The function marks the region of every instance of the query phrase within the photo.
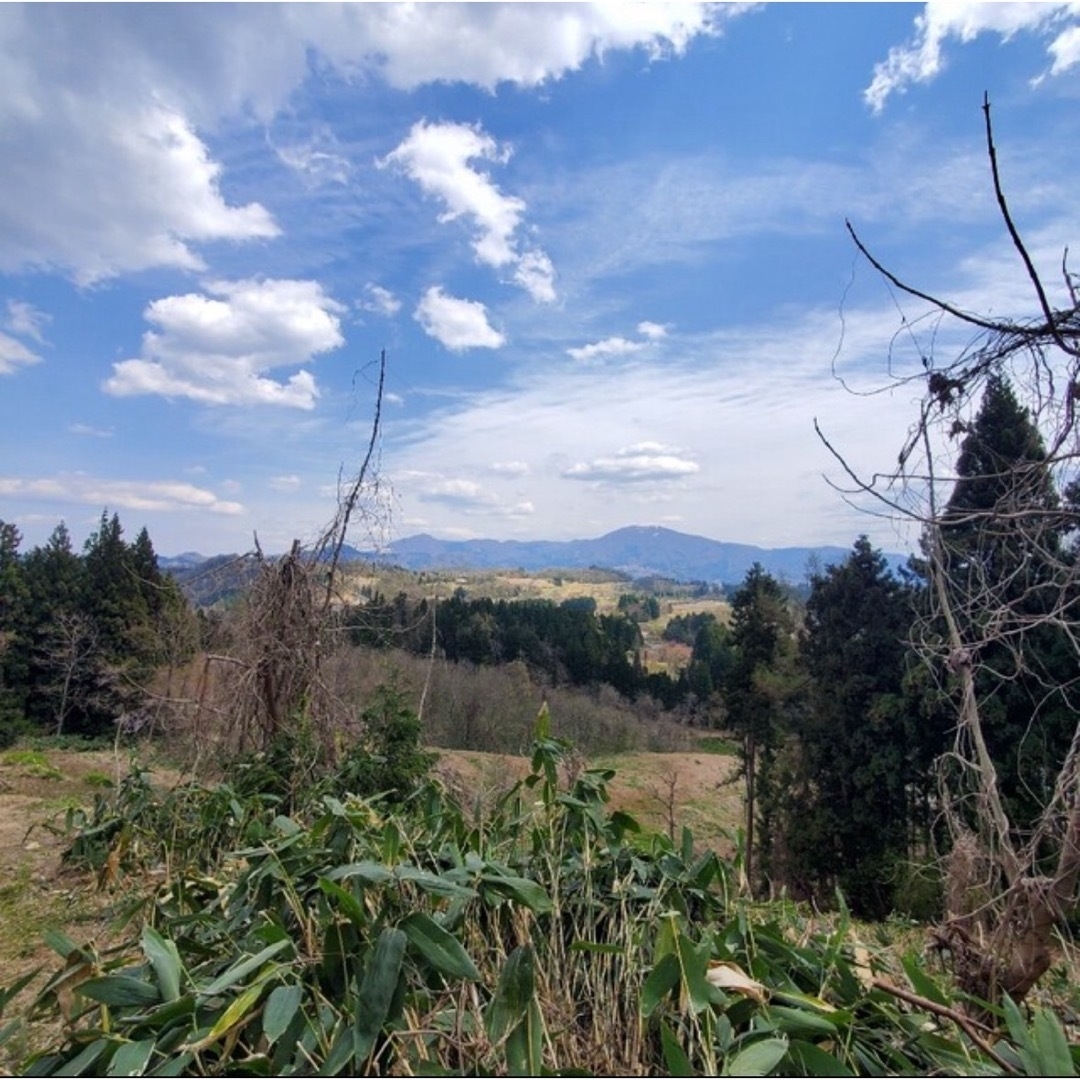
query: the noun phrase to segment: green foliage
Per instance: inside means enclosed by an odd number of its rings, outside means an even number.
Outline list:
[[[89,537],[82,555],[74,553],[67,527],[60,522],[45,545],[20,558],[18,530],[0,522],[0,739],[10,742],[14,734],[25,729],[92,735],[112,731],[113,719],[141,703],[140,686],[159,663],[184,659],[194,646],[193,634],[180,631],[194,620],[174,582],[160,573],[148,533],[144,527],[131,545],[125,542],[118,516],[103,513],[98,530]]]
[[[560,780],[566,745],[552,736],[546,713],[537,722],[531,773],[479,821],[429,782],[391,813],[364,798],[324,796],[294,816],[282,816],[272,800],[253,806],[245,834],[206,833],[201,858],[178,858],[177,835],[164,847],[169,877],[148,899],[146,924],[104,955],[56,933],[48,940],[64,962],[38,997],[38,1016],[67,1019],[50,1046],[26,1061],[21,1075],[560,1075],[1000,1075],[1003,1060],[1026,1072],[1062,1070],[1072,1055],[1053,1017],[1038,1013],[1030,1025],[1011,1013],[994,1059],[933,1011],[906,1005],[871,981],[874,955],[854,943],[844,909],[836,925],[808,922],[791,905],[748,908],[733,894],[731,870],[711,852],[698,853],[688,832],[678,843],[640,831],[633,819],[605,807],[610,771],[585,771],[567,788]],[[217,790],[204,790],[188,804],[207,823],[238,809]],[[913,958],[907,967],[918,992],[951,1003]],[[138,813],[150,797],[143,776],[126,786],[126,809]]]
[[[943,748],[944,733],[927,725],[914,725],[902,696],[906,654],[905,641],[912,617],[911,595],[888,571],[884,557],[862,536],[844,562],[812,577],[800,654],[809,680],[808,706],[796,729],[780,843],[786,856],[783,877],[798,894],[827,902],[838,885],[858,914],[879,919],[892,910],[902,865],[917,852],[910,849],[918,826],[928,818],[930,763]]]

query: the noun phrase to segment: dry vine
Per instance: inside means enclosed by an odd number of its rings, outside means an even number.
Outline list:
[[[955,745],[944,763],[950,781],[942,786],[941,811],[952,841],[946,865],[948,914],[935,939],[964,989],[981,1000],[1022,999],[1053,961],[1056,940],[1080,887],[1080,725],[1047,788],[1038,817],[1028,829],[1011,820],[1000,790],[998,767],[987,746],[985,712],[989,699],[1006,683],[1023,678],[1033,692],[1032,724],[1051,699],[1080,711],[1080,676],[1064,680],[1039,664],[1035,636],[1051,634],[1057,648],[1067,651],[1080,674],[1080,550],[1077,543],[1080,436],[1075,408],[1080,395],[1080,311],[1075,278],[1062,260],[1065,305],[1056,308],[1011,215],[1001,181],[988,101],[984,99],[986,145],[998,209],[1035,294],[1038,313],[1029,319],[986,319],[912,286],[880,264],[848,223],[858,252],[901,294],[930,304],[938,319],[948,318],[976,331],[976,338],[955,360],[939,365],[935,357],[921,356],[923,370],[894,379],[891,386],[922,384],[920,411],[892,471],[861,479],[822,434],[822,438],[852,483],[845,493],[873,496],[885,513],[899,515],[921,528],[929,604],[913,634],[913,644],[950,700],[955,714]],[[1004,376],[1019,390],[1046,448],[1044,461],[1019,461],[984,477],[1002,493],[993,506],[959,513],[944,497],[955,485],[956,438],[968,431],[968,416],[990,379]],[[1060,498],[1039,500],[1039,476],[1051,476]]]

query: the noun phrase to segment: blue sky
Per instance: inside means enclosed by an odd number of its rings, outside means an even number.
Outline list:
[[[333,514],[337,476],[355,471],[368,441],[380,349],[388,360],[376,489],[351,540],[361,546],[423,531],[448,538],[574,539],[642,523],[763,546],[851,542],[860,531],[891,551],[912,543],[911,535],[849,506],[826,481],[844,478],[813,430],[814,419],[858,469],[889,469],[915,415],[916,387],[869,395],[931,350],[943,361],[968,338],[889,290],[856,255],[843,225],[849,217],[878,256],[904,278],[976,312],[1027,313],[1030,288],[1000,229],[987,170],[980,104],[990,93],[1003,176],[1014,212],[1048,278],[1059,283],[1063,247],[1080,242],[1075,180],[1080,162],[1080,4],[673,5],[2,5],[0,16],[0,518],[19,524],[28,548],[64,519],[80,544],[107,506],[132,534],[146,523],[159,553],[248,550],[254,533],[270,552],[316,535]]]

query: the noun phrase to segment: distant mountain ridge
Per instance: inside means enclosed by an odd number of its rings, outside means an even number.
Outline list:
[[[380,551],[364,553],[363,558],[412,570],[467,570],[520,569],[530,572],[552,569],[579,569],[595,567],[623,572],[633,577],[656,575],[683,581],[740,582],[754,562],[759,562],[769,573],[794,583],[808,579],[811,559],[820,567],[843,561],[850,549],[833,546],[769,548],[717,541],[656,526],[627,526],[594,539],[563,541],[498,541],[492,540],[444,541],[422,533],[393,542]],[[886,554],[891,567],[904,562],[904,556]]]
[[[424,533],[397,540],[377,551],[362,551],[345,544],[341,560],[397,566],[409,570],[520,570],[527,572],[597,568],[621,572],[633,578],[656,576],[677,580],[733,584],[741,581],[755,561],[776,577],[796,585],[807,580],[812,566],[819,568],[843,561],[851,549],[828,545],[772,548],[718,541],[657,526],[626,526],[597,538],[566,541],[441,540]],[[184,585],[215,595],[223,588],[228,592],[249,580],[254,568],[237,555],[206,557],[193,552],[158,559],[162,569],[172,572]],[[886,552],[887,561],[893,569],[903,564],[906,557]]]

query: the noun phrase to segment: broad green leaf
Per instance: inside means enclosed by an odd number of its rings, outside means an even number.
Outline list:
[[[484,874],[481,879],[484,888],[519,902],[537,914],[548,914],[553,908],[552,902],[546,891],[537,883],[529,879],[511,876]]]
[[[650,1017],[664,997],[677,985],[680,975],[680,968],[677,956],[673,953],[668,953],[661,958],[643,984],[640,999],[640,1009],[643,1016]]]
[[[182,967],[175,942],[166,939],[154,928],[148,925],[143,930],[141,941],[142,947],[155,972],[162,999],[167,1002],[175,1001],[181,996],[180,987]]]
[[[214,1024],[206,1037],[197,1046],[193,1045],[190,1049],[200,1049],[204,1046],[214,1042],[235,1026],[248,1018],[254,1006],[258,1000],[264,988],[264,983],[257,983],[246,988],[233,1000]]]
[[[436,895],[446,897],[464,897],[473,898],[477,895],[476,891],[468,887],[457,884],[444,877],[437,876],[410,866],[400,866],[395,868],[394,873],[399,880],[413,883],[423,891]]]
[[[709,984],[706,978],[706,967],[710,949],[707,943],[700,949],[696,948],[687,936],[680,933],[676,941],[676,951],[681,969],[682,983],[692,1009],[697,1014],[708,1008],[712,1001]]]
[[[269,1045],[273,1045],[288,1028],[302,1001],[304,990],[302,984],[280,985],[272,991],[265,1004],[263,1015],[263,1032]]]
[[[258,953],[235,964],[207,986],[199,991],[201,997],[213,997],[228,989],[243,979],[247,975],[292,944],[290,940],[286,938],[266,947]]]
[[[161,999],[158,987],[150,983],[130,976],[118,975],[108,975],[87,980],[79,984],[78,989],[79,993],[101,1004],[112,1007],[123,1006],[145,1006],[159,1003]]]
[[[125,1043],[118,1047],[113,1056],[106,1073],[110,1077],[131,1077],[144,1075],[148,1063],[155,1047],[155,1039],[147,1039],[136,1042]]]
[[[794,1038],[789,1044],[788,1056],[794,1067],[794,1074],[806,1077],[851,1077],[855,1075],[843,1062],[814,1043]]]
[[[404,932],[410,943],[430,964],[443,974],[455,978],[477,981],[482,977],[462,944],[452,935],[425,913],[417,912],[409,916],[399,924],[399,928]]]
[[[370,1055],[376,1038],[386,1023],[399,981],[407,940],[406,935],[398,929],[384,929],[377,940],[359,988],[357,1000],[355,1060],[358,1066]]]
[[[77,1056],[56,1070],[51,1074],[56,1076],[73,1077],[82,1076],[94,1066],[102,1055],[112,1044],[109,1039],[97,1039],[84,1048]]]
[[[508,1035],[505,1045],[507,1071],[509,1075],[531,1077],[540,1076],[542,1072],[542,1054],[543,1038],[542,1017],[536,1000],[531,1000],[522,1019]]]
[[[369,922],[363,907],[352,894],[333,881],[325,877],[319,877],[318,883],[321,890],[329,897],[337,902],[343,912],[359,929],[365,929]]]
[[[1046,1009],[1041,1009],[1036,1012],[1032,1026],[1032,1039],[1037,1057],[1038,1072],[1044,1076],[1057,1077],[1068,1077],[1077,1076],[1067,1041],[1059,1020],[1052,1012]]]
[[[946,994],[928,974],[922,970],[916,957],[910,952],[903,957],[902,964],[915,992],[937,1004],[948,1007],[952,1004]]]
[[[820,1015],[806,1010],[801,1010],[779,1005],[772,1005],[767,1012],[768,1018],[775,1021],[780,1031],[789,1035],[829,1038],[837,1036],[837,1028],[833,1023]]]
[[[42,933],[42,937],[47,945],[65,959],[73,952],[80,951],[78,945],[69,937],[60,931],[54,930],[47,930]]]
[[[0,988],[0,1014],[5,1009],[9,1002],[35,978],[41,970],[40,966],[35,968],[20,978],[9,987]]]
[[[151,1071],[148,1075],[159,1077],[175,1077],[186,1075],[189,1067],[194,1060],[194,1055],[189,1052],[183,1052],[171,1056],[161,1065]]]
[[[761,1077],[769,1075],[787,1053],[788,1043],[785,1039],[767,1038],[752,1043],[737,1053],[734,1058],[725,1063],[723,1075],[735,1077]]]
[[[393,878],[393,873],[381,864],[369,861],[360,862],[339,866],[330,871],[326,876],[329,880],[336,881],[348,878],[359,878],[363,885],[379,885]]]
[[[662,1050],[669,1077],[691,1077],[695,1075],[691,1062],[675,1035],[666,1023],[661,1022],[660,1027]]]
[[[535,985],[533,950],[530,945],[520,945],[510,954],[502,970],[494,996],[486,1011],[485,1024],[491,1042],[498,1042],[517,1024],[522,1020],[533,997]]]

